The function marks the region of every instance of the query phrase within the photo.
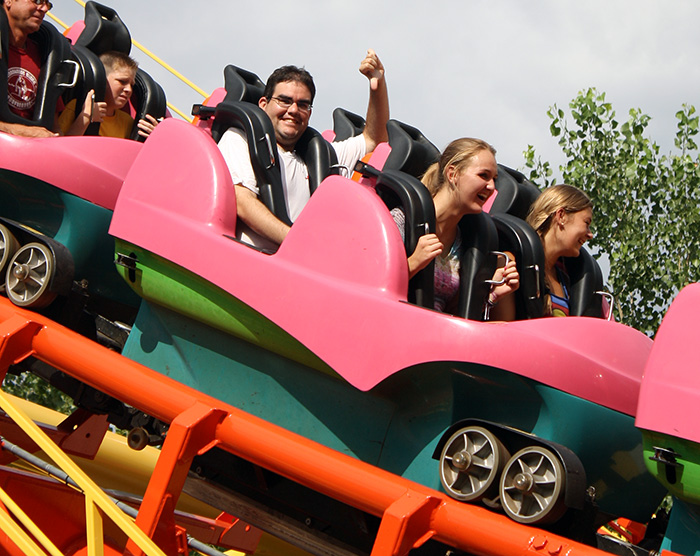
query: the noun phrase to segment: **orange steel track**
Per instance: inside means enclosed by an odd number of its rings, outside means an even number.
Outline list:
[[[172,380],[105,348],[34,313],[21,309],[0,298],[0,378],[4,377],[10,365],[33,356],[88,384],[171,425],[149,484],[136,522],[168,555],[182,554],[183,548],[177,537],[173,513],[193,457],[215,446],[349,505],[382,518],[371,556],[404,555],[430,538],[475,555],[494,556],[521,556],[532,552],[552,556],[601,556],[607,553],[537,528],[519,524],[484,508],[458,502],[443,494],[334,451],[251,415]],[[137,556],[143,553],[130,540],[127,549]]]

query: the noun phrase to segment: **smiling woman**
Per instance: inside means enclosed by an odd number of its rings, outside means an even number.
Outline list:
[[[411,278],[435,259],[435,310],[453,312],[457,301],[460,279],[461,241],[459,223],[465,215],[482,213],[484,205],[495,191],[495,182],[498,172],[495,157],[495,149],[485,141],[471,138],[461,138],[451,142],[441,155],[439,160],[429,167],[422,179],[432,196],[435,208],[436,228],[432,233],[429,229],[419,240],[415,250],[408,258],[409,274]],[[511,320],[515,317],[511,294],[519,287],[519,278],[514,261],[509,261],[504,268],[497,269],[493,279],[502,283],[494,287],[489,296],[489,305],[494,306],[501,300],[507,299],[496,312],[495,317],[504,320]],[[392,214],[403,235],[405,226],[404,216],[400,209],[393,209]]]
[[[569,281],[562,257],[578,257],[583,244],[593,237],[590,228],[592,221],[592,203],[585,193],[575,187],[568,185],[556,185],[545,190],[534,203],[526,220],[537,232],[544,246],[545,258],[545,280],[548,296],[545,305],[545,314],[553,316],[569,316]]]

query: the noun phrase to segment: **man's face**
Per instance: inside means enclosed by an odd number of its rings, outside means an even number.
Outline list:
[[[18,32],[26,36],[39,30],[45,15],[49,10],[49,6],[45,3],[38,5],[28,0],[4,0],[4,5],[7,13],[9,26],[13,33]]]
[[[118,68],[107,73],[107,84],[105,100],[109,109],[120,109],[124,107],[129,100],[133,91],[133,86],[135,79],[135,72],[127,68]]]
[[[311,92],[304,84],[294,81],[277,83],[271,99],[261,98],[258,105],[267,113],[271,120],[274,128],[278,145],[287,150],[293,150],[297,141],[308,127],[311,111]]]

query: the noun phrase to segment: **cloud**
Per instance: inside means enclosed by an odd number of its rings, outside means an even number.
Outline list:
[[[322,130],[331,125],[331,112],[337,105],[364,114],[367,98],[366,80],[356,71],[367,47],[374,48],[385,63],[393,116],[422,130],[440,148],[457,136],[480,135],[497,145],[500,161],[515,168],[523,164],[521,153],[528,144],[534,144],[545,159],[557,161],[560,156],[555,140],[550,137],[546,108],[555,103],[565,108],[578,91],[593,86],[606,93],[622,120],[630,107],[639,107],[652,116],[654,138],[671,149],[675,112],[685,103],[695,103],[700,85],[700,69],[697,63],[700,40],[694,27],[700,15],[700,4],[687,0],[662,3],[655,1],[592,0],[588,2],[481,0],[419,2],[412,0],[401,2],[358,0],[350,4],[341,0],[251,3],[211,0],[205,3],[114,0],[108,4],[118,12],[136,39],[208,92],[223,84],[222,70],[230,62],[256,72],[264,80],[274,68],[287,62],[306,66],[314,75],[319,91],[311,124]],[[165,88],[170,101],[185,111],[202,99],[191,89],[174,81],[136,50],[137,59]],[[53,8],[57,16],[70,22],[83,16],[81,6],[66,2]]]

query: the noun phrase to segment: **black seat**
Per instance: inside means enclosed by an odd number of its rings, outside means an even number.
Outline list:
[[[32,118],[23,118],[10,110],[7,102],[8,72],[8,48],[9,26],[6,13],[3,8],[0,12],[0,47],[2,51],[0,59],[0,120],[7,122],[32,126],[40,126],[49,129],[53,128],[58,99],[65,91],[75,85],[78,74],[78,64],[71,59],[70,43],[49,23],[43,22],[37,32],[31,34],[30,38],[38,44],[41,53],[42,61],[40,74],[38,80],[35,105]]]
[[[570,279],[570,316],[585,316],[601,318],[605,317],[603,310],[602,297],[599,292],[603,291],[603,281],[602,272],[597,262],[586,249],[582,248],[578,257],[572,258],[565,258],[564,262]]]
[[[515,292],[516,308],[516,319],[520,320],[543,317],[544,311],[544,299],[545,293],[544,270],[545,257],[542,243],[536,232],[523,220],[510,214],[491,214],[498,233],[499,251],[510,251],[515,257],[517,270],[520,276],[520,288]]]
[[[495,184],[496,189],[498,193],[489,212],[492,213],[504,213],[516,216],[524,220],[526,217],[531,205],[540,193],[539,189],[520,172],[499,164],[498,166],[499,172]]]
[[[366,123],[363,117],[339,107],[333,111],[333,130],[335,134],[335,141],[342,141],[354,137],[363,133]]]
[[[98,55],[111,51],[116,51],[129,54],[131,49],[131,36],[128,29],[115,10],[91,0],[85,3],[84,29],[74,43],[85,48]]]
[[[274,131],[272,124],[265,112],[255,105],[244,102],[223,101],[216,106],[214,114],[214,122],[212,126],[212,136],[217,143],[226,131],[232,127],[242,130],[247,138],[251,163],[259,190],[260,201],[281,221],[288,225],[292,224],[286,208],[286,203],[283,190]]]
[[[485,304],[491,289],[490,281],[493,277],[498,263],[496,252],[498,245],[498,237],[495,225],[490,216],[484,213],[463,216],[459,224],[462,242],[462,256],[460,262],[460,289],[458,309],[456,315],[473,320],[483,320]]]
[[[417,178],[421,178],[430,165],[439,160],[440,151],[416,128],[396,120],[388,120],[387,129],[391,151],[384,165],[384,169],[399,170]]]
[[[100,55],[110,51],[115,51],[129,54],[131,50],[131,37],[128,29],[115,10],[93,1],[88,1],[85,6],[85,27],[75,42],[73,49],[74,58],[81,64],[82,74],[85,83],[74,96],[78,103],[76,107],[82,106],[87,91],[94,88],[97,101],[104,101],[104,85],[100,85],[99,75],[95,70],[95,61],[90,59],[89,53],[93,54],[99,59]],[[165,117],[167,110],[167,100],[163,88],[144,70],[138,67],[130,102],[135,111],[134,118],[136,123],[148,113],[157,119]],[[130,138],[139,141],[145,141],[145,137],[138,136],[138,128],[134,124]],[[99,131],[99,124],[91,124],[85,134],[97,135]]]
[[[414,177],[396,170],[384,170],[378,177],[376,183],[376,191],[390,210],[397,207],[403,210],[406,223],[404,237],[404,245],[408,256],[413,253],[421,236],[429,232],[434,234],[435,228],[435,213],[433,201],[428,191],[423,184]],[[427,267],[416,274],[409,282],[408,300],[420,306],[430,308],[434,308],[434,261],[431,261]]]

